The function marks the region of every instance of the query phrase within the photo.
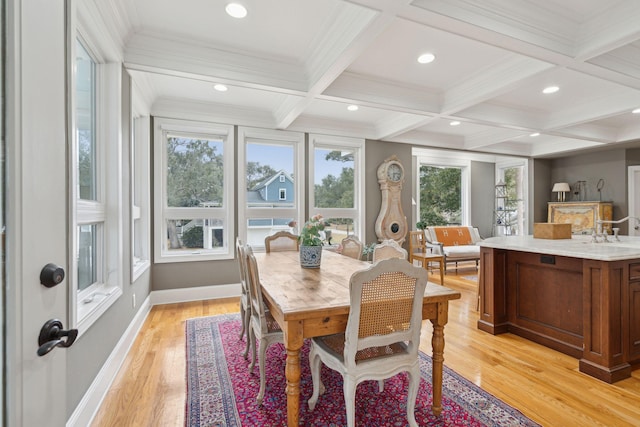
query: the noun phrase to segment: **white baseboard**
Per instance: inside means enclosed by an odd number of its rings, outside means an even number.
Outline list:
[[[144,322],[151,308],[151,300],[149,295],[141,305],[138,311],[125,331],[89,388],[65,425],[68,427],[85,427],[90,425],[119,370],[124,361]]]
[[[67,422],[66,427],[84,427],[90,425],[127,355],[153,305],[234,297],[240,297],[240,283],[234,284],[154,291],[149,294],[132,320],[82,399]]]
[[[234,284],[220,285],[165,290],[157,291],[152,291],[150,295],[151,299],[152,305],[168,304],[173,303],[214,299],[233,297],[239,297],[241,293],[241,288],[239,283]]]

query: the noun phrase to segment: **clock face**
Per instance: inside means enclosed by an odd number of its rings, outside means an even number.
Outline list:
[[[388,179],[395,182],[399,182],[402,178],[402,169],[399,164],[393,163],[388,166],[387,173]]]

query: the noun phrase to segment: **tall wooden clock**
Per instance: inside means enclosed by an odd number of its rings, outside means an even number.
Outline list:
[[[378,217],[375,224],[375,231],[379,240],[392,239],[396,241],[400,244],[404,242],[408,229],[407,219],[403,212],[401,202],[401,192],[405,177],[405,173],[404,168],[397,157],[395,155],[388,158],[378,167],[377,176],[382,196],[381,207]]]

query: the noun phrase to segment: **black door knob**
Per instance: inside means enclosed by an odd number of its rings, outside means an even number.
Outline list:
[[[40,274],[40,278],[41,284],[49,288],[56,286],[64,280],[65,273],[63,268],[53,263],[49,263],[43,267]]]

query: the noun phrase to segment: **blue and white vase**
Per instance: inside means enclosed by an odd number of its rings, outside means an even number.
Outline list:
[[[310,246],[300,245],[299,249],[300,259],[300,263],[302,268],[318,268],[320,267],[322,251],[322,246]]]

